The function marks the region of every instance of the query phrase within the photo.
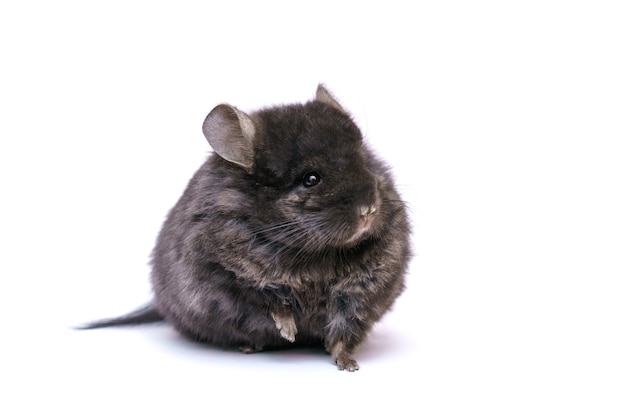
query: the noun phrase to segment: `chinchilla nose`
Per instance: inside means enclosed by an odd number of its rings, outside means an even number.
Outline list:
[[[369,191],[366,198],[360,202],[360,203],[357,207],[357,211],[360,218],[369,219],[373,217],[378,211],[380,207],[380,198],[378,190],[378,182],[374,177],[373,182],[373,186],[370,186]]]
[[[380,186],[380,180],[367,169],[355,170],[356,174],[360,180],[352,190],[352,204],[356,210],[356,214],[360,217],[370,217],[379,210],[381,201],[379,188]]]
[[[378,209],[376,205],[372,204],[373,205],[363,205],[359,207],[359,212],[360,216],[364,217],[368,217],[376,213]]]

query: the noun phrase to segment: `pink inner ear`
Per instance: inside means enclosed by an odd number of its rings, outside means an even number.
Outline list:
[[[248,169],[252,167],[253,163],[253,143],[255,130],[252,120],[244,113],[229,105],[222,104],[214,108],[206,118],[203,124],[203,132],[210,145],[217,154],[226,160],[234,163]]]

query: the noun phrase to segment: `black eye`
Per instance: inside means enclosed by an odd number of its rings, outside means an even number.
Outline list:
[[[302,179],[302,183],[306,188],[315,186],[321,182],[321,177],[318,173],[314,171],[310,171],[310,172],[305,173]]]

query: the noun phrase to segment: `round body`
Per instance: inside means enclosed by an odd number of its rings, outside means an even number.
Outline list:
[[[410,256],[409,227],[405,206],[395,189],[388,169],[365,145],[359,130],[347,114],[321,85],[315,100],[308,103],[270,108],[248,115],[231,106],[220,105],[210,113],[204,125],[204,133],[215,151],[191,179],[184,193],[165,221],[152,256],[152,280],[155,296],[155,307],[176,329],[193,339],[240,349],[247,352],[306,344],[323,344],[341,369],[356,370],[358,366],[352,352],[404,289],[404,277]]]

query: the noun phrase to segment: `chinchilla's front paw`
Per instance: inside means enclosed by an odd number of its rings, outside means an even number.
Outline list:
[[[271,316],[275,323],[276,327],[280,332],[280,334],[283,338],[292,343],[295,342],[295,337],[297,333],[297,328],[294,319],[292,315],[288,313],[271,313]]]

